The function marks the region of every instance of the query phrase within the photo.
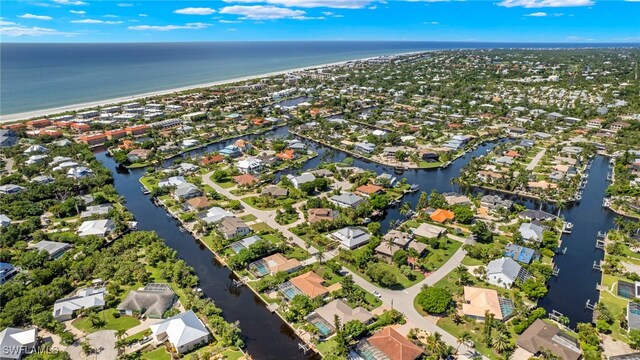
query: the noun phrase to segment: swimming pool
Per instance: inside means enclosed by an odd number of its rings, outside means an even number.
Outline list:
[[[302,293],[299,289],[289,282],[285,282],[279,286],[279,288],[283,295],[289,300],[293,299],[296,295],[301,295]]]
[[[511,300],[511,299],[499,297],[499,302],[503,318],[503,320],[505,320],[509,318],[513,315],[513,310],[514,306],[512,301]]]
[[[333,328],[327,322],[320,318],[315,318],[310,321],[318,330],[320,334],[324,337],[328,336],[329,335],[333,332]]]
[[[236,243],[232,243],[230,246],[234,252],[238,253],[242,250],[246,248],[241,244],[238,242],[234,242]]]
[[[617,292],[618,295],[625,298],[629,299],[633,299],[635,296],[635,284],[630,283],[622,281],[618,281]]]
[[[259,260],[249,265],[255,275],[259,277],[265,276],[271,273],[265,262],[261,260]]]

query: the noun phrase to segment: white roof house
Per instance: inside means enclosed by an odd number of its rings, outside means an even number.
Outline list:
[[[263,163],[260,159],[253,157],[249,157],[244,160],[238,161],[236,165],[237,169],[241,172],[249,174],[252,173],[256,173],[261,171],[263,167]]]
[[[110,218],[105,220],[100,220],[86,221],[82,223],[77,232],[78,232],[79,236],[91,236],[89,235],[105,236],[109,233],[115,230],[115,224]]]
[[[1,359],[21,359],[24,355],[33,353],[36,351],[37,341],[37,328],[27,329],[23,329],[8,327],[1,331],[0,332],[0,349]]]
[[[43,240],[31,246],[38,251],[46,251],[49,255],[51,259],[55,259],[61,257],[65,252],[71,248],[71,245],[66,243]]]
[[[70,168],[67,172],[67,177],[77,179],[84,178],[91,175],[92,173],[91,169],[87,167],[83,166],[78,166],[76,167]]]
[[[209,224],[221,222],[224,218],[234,216],[232,213],[219,207],[211,207],[206,213],[199,216],[202,220]]]
[[[505,288],[511,288],[516,279],[520,278],[524,280],[527,277],[526,272],[516,261],[511,258],[505,257],[491,261],[486,267],[487,282],[491,284]]]
[[[76,296],[57,300],[54,304],[53,313],[54,318],[59,321],[64,321],[72,319],[77,310],[98,307],[103,307],[105,304],[104,296],[106,292],[105,288],[87,288],[79,290]]]
[[[355,227],[346,227],[332,233],[331,232],[331,237],[340,242],[341,246],[349,249],[353,249],[358,247],[366,243],[370,240],[370,234],[359,228]]]
[[[0,194],[7,195],[12,194],[16,194],[22,192],[25,188],[21,186],[12,184],[7,184],[0,186]]]
[[[343,193],[345,194],[335,195],[329,198],[330,201],[336,205],[343,208],[357,208],[362,202],[366,201],[361,197],[352,193]]]
[[[166,187],[177,186],[188,181],[182,176],[174,176],[164,180],[158,182],[158,187]]]
[[[47,149],[47,148],[41,145],[35,144],[37,145],[32,145],[27,148],[24,152],[24,154],[41,153],[49,151]]]
[[[4,227],[10,225],[11,223],[11,219],[5,215],[4,214],[0,214],[0,227]]]
[[[287,176],[290,180],[296,189],[298,189],[300,185],[301,185],[308,182],[315,181],[316,177],[311,173],[305,172],[298,176],[294,176],[290,175]]]
[[[150,326],[153,335],[156,342],[161,343],[168,340],[179,354],[183,354],[201,344],[209,342],[210,337],[209,332],[203,323],[196,315],[193,311],[189,311],[182,313]]]
[[[519,233],[521,234],[522,238],[528,241],[533,241],[538,242],[542,241],[544,230],[542,226],[536,224],[530,223],[522,223],[519,228]]]

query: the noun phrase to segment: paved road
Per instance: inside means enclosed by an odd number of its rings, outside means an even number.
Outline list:
[[[284,236],[303,249],[307,249],[307,243],[296,235],[289,231],[286,227],[279,224],[275,221],[275,217],[276,211],[274,210],[266,211],[268,210],[260,210],[252,207],[246,204],[243,204],[246,213],[254,215],[255,217],[271,227],[281,232]],[[212,172],[202,175],[203,182],[213,188],[219,193],[230,199],[239,199],[239,197],[231,193],[229,189],[225,189],[214,182],[210,180],[210,176],[214,173]],[[312,246],[308,248],[308,252],[313,255],[319,252],[317,249]]]
[[[539,152],[538,152],[527,166],[526,169],[528,171],[533,171],[537,165],[544,155],[546,151],[546,149],[544,149]]]
[[[414,300],[424,285],[432,286],[442,279],[462,263],[462,261],[466,255],[466,251],[461,247],[456,252],[444,265],[421,281],[409,288],[402,290],[392,290],[379,287],[370,283],[358,275],[345,268],[341,269],[352,275],[355,283],[371,293],[375,291],[381,294],[381,300],[386,304],[403,313],[407,319],[418,327],[432,333],[439,332],[442,336],[442,340],[449,345],[455,348],[459,345],[455,336],[447,332],[432,321],[418,313],[414,306]],[[458,359],[467,359],[476,358],[481,356],[472,348],[462,344],[459,349]],[[469,238],[467,242],[473,242]]]

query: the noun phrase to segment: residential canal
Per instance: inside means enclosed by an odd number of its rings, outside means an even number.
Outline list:
[[[547,296],[540,301],[540,305],[550,312],[555,310],[570,318],[572,327],[579,322],[591,322],[592,316],[592,311],[586,309],[585,305],[588,299],[591,304],[598,301],[599,295],[596,288],[601,278],[601,273],[593,268],[593,263],[602,260],[604,255],[602,250],[595,248],[596,238],[598,231],[605,232],[614,228],[615,213],[606,208],[602,207],[605,191],[608,185],[606,178],[609,168],[608,158],[599,155],[594,158],[591,168],[588,173],[588,181],[583,193],[581,202],[565,209],[562,213],[566,221],[572,222],[574,226],[571,234],[564,234],[562,238],[562,248],[567,248],[566,255],[559,255],[555,257],[555,263],[560,270],[558,277],[553,277],[550,281],[550,290]]]
[[[247,288],[233,286],[233,273],[216,261],[210,251],[189,233],[179,231],[179,223],[167,215],[165,210],[154,205],[147,196],[141,193],[139,180],[145,173],[145,169],[128,170],[118,166],[104,151],[95,155],[100,161],[113,172],[115,189],[125,198],[127,208],[135,215],[140,230],[155,230],[178,255],[194,268],[204,294],[215,301],[228,321],[239,321],[246,343],[246,350],[256,359],[283,359],[306,358],[298,347],[300,341],[289,327],[277,316],[268,311],[260,298]],[[590,320],[591,312],[584,311],[584,305],[589,298],[593,303],[597,298],[596,286],[600,278],[599,272],[591,269],[594,260],[602,259],[602,253],[594,248],[596,233],[613,227],[613,213],[601,207],[606,186],[607,158],[598,156],[591,167],[589,179],[581,203],[564,210],[563,215],[574,224],[573,234],[563,236],[563,247],[568,247],[567,255],[555,257],[560,271],[560,276],[551,280],[551,290],[541,303],[549,312],[554,309],[570,317],[572,324]],[[458,187],[452,180],[458,177],[463,167],[473,158],[485,154],[497,144],[509,140],[503,139],[481,145],[472,151],[459,158],[444,169],[411,169],[395,177],[408,179],[408,183],[420,185],[420,191],[406,195],[402,201],[411,203],[414,210],[422,190],[429,193],[434,189],[440,192],[457,191]],[[318,153],[316,157],[302,165],[300,169],[281,171],[277,176],[293,172],[300,172],[315,168],[323,163],[340,162],[351,156],[341,151],[305,140],[310,149]],[[406,219],[397,206],[388,209],[380,223],[384,233],[395,223]],[[381,174],[386,173],[394,174],[394,168],[355,158],[352,165]],[[184,157],[214,152],[232,143],[237,139],[223,141],[183,154]],[[284,126],[265,133],[266,137],[290,137],[288,126]],[[530,199],[519,197],[511,198],[530,208],[538,208],[538,204]],[[259,135],[248,135],[240,137],[249,140],[254,139]],[[307,354],[307,358],[318,358],[316,354]],[[163,165],[168,166],[174,161],[168,159]]]

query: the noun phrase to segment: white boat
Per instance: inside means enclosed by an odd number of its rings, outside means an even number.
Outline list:
[[[413,192],[418,191],[420,187],[419,186],[418,184],[412,184],[410,187],[409,192]]]
[[[576,201],[581,201],[582,197],[581,194],[577,194],[575,197]]]
[[[565,233],[571,233],[573,226],[574,225],[570,222],[565,222],[563,226],[562,232]]]
[[[368,218],[364,218],[363,220],[363,224],[367,224],[371,222],[371,219],[367,217]]]

